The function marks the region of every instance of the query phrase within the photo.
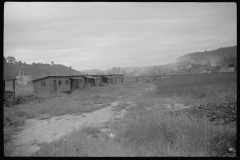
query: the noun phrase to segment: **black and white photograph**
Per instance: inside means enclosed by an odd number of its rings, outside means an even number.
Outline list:
[[[238,157],[237,149],[237,3],[233,2],[96,2],[33,2],[29,1],[23,2],[9,1],[4,3],[3,10],[3,148],[2,157],[172,157]]]

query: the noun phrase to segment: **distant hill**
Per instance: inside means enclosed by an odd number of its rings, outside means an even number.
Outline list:
[[[82,72],[88,73],[89,75],[93,74],[91,75],[100,75],[115,74],[124,74],[126,76],[137,76],[141,73],[142,73],[145,67],[142,68],[138,67],[113,67],[113,68],[106,70],[101,70],[95,69],[89,70],[85,70]]]
[[[170,63],[170,64],[155,66],[135,67],[122,67],[124,68],[118,67],[114,67],[108,70],[102,71],[105,74],[122,74],[127,77],[145,76],[149,76],[165,74],[184,74],[197,73],[204,72],[209,70],[213,70],[216,68],[215,67],[207,65],[196,64],[191,62],[181,61],[183,62]],[[88,74],[97,74],[94,70],[90,70],[90,72],[86,71]]]
[[[225,66],[232,63],[233,64],[237,65],[237,46],[232,46],[230,47],[225,47],[219,48],[215,50],[202,52],[196,52],[188,54],[185,55],[178,58],[177,61],[179,62],[184,61],[191,62],[197,64],[208,65],[212,65]]]
[[[154,66],[136,67],[114,67],[110,69],[102,71],[100,70],[89,70],[83,71],[90,74],[99,74],[97,73],[106,74],[124,74],[124,76],[145,76],[152,75],[169,74],[173,74],[180,73],[178,74],[195,73],[200,73],[209,72],[220,68],[214,66],[227,66],[228,64],[232,64],[237,65],[237,46],[232,46],[230,47],[225,47],[210,51],[200,52],[196,52],[184,55],[184,56],[179,57],[175,63],[170,63],[170,64]]]
[[[189,73],[200,73],[207,72],[219,69],[219,67],[213,67],[216,66],[227,66],[228,64],[232,64],[237,65],[237,46],[233,46],[229,47],[220,48],[215,50],[202,52],[196,52],[192,53],[179,57],[175,63],[168,64],[155,66],[135,67],[114,67],[110,69],[106,70],[92,69],[93,70],[78,71],[72,68],[71,74],[74,75],[86,74],[93,75],[120,74],[124,74],[123,75],[128,77],[135,76],[144,76],[166,74],[174,74],[178,73],[182,74]],[[32,76],[33,79],[39,78],[44,76],[53,75],[70,75],[70,68],[66,66],[59,64],[47,64],[37,63],[27,64],[20,61],[17,62],[14,57],[4,57],[4,75],[8,75],[16,77],[20,71],[24,71],[25,75]]]
[[[83,72],[90,75],[105,75],[105,71],[104,71],[97,69],[92,69],[90,70],[85,70],[81,72]]]

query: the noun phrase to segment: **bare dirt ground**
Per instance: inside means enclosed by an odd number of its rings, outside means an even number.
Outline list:
[[[111,103],[111,105],[107,107],[90,113],[86,113],[77,115],[69,115],[57,116],[42,120],[36,119],[30,119],[26,120],[26,124],[18,129],[22,130],[13,137],[13,144],[15,148],[12,156],[30,156],[34,153],[38,151],[41,147],[40,148],[41,143],[48,143],[55,140],[59,139],[63,136],[71,132],[75,129],[80,129],[85,126],[98,127],[103,126],[105,122],[109,122],[115,118],[121,118],[127,112],[123,111],[119,111],[119,113],[114,113],[116,112],[112,109],[118,105],[119,101]]]
[[[85,126],[100,127],[102,132],[108,132],[111,130],[105,127],[107,123],[112,123],[116,120],[125,118],[124,116],[129,108],[136,106],[132,101],[128,101],[129,107],[121,110],[115,110],[116,106],[121,102],[121,97],[119,100],[114,102],[109,106],[93,112],[89,113],[77,114],[57,116],[49,118],[47,116],[44,120],[43,118],[39,119],[27,119],[25,125],[18,127],[19,132],[15,135],[13,135],[12,146],[14,149],[10,156],[31,156],[36,152],[41,149],[41,145],[44,143],[48,143],[61,138],[67,134],[75,130],[79,130]],[[163,105],[171,110],[176,110],[183,109],[187,107],[181,104],[165,104]],[[142,88],[141,91],[146,92],[150,92],[155,91],[155,86],[150,85],[145,88]]]

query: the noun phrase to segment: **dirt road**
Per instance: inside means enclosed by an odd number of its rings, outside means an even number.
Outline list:
[[[112,103],[107,107],[90,113],[86,113],[78,115],[67,115],[52,117],[48,119],[42,120],[34,119],[30,119],[26,120],[26,124],[20,128],[21,130],[17,135],[13,137],[13,143],[15,147],[16,147],[12,156],[30,156],[34,153],[40,149],[39,143],[50,142],[59,139],[63,136],[71,132],[75,129],[80,129],[84,126],[101,126],[105,123],[115,118],[115,114],[113,108],[117,106],[119,102],[117,101]]]

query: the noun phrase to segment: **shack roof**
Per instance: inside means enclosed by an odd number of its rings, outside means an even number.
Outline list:
[[[107,75],[87,75],[90,76],[125,76],[122,74],[109,74]]]
[[[112,74],[109,76],[123,76],[123,74]]]
[[[83,76],[89,79],[98,79],[96,77],[88,76],[85,75]]]
[[[108,76],[103,76],[104,78],[108,78],[109,79],[113,77]]]
[[[9,75],[5,75],[4,73],[4,81],[10,81],[15,80],[17,79]]]
[[[82,76],[84,75],[73,75],[71,76],[47,76],[36,79],[32,80],[32,82],[44,79],[49,78],[70,78]]]
[[[77,80],[81,78],[77,77],[68,77],[71,79],[74,79]]]

